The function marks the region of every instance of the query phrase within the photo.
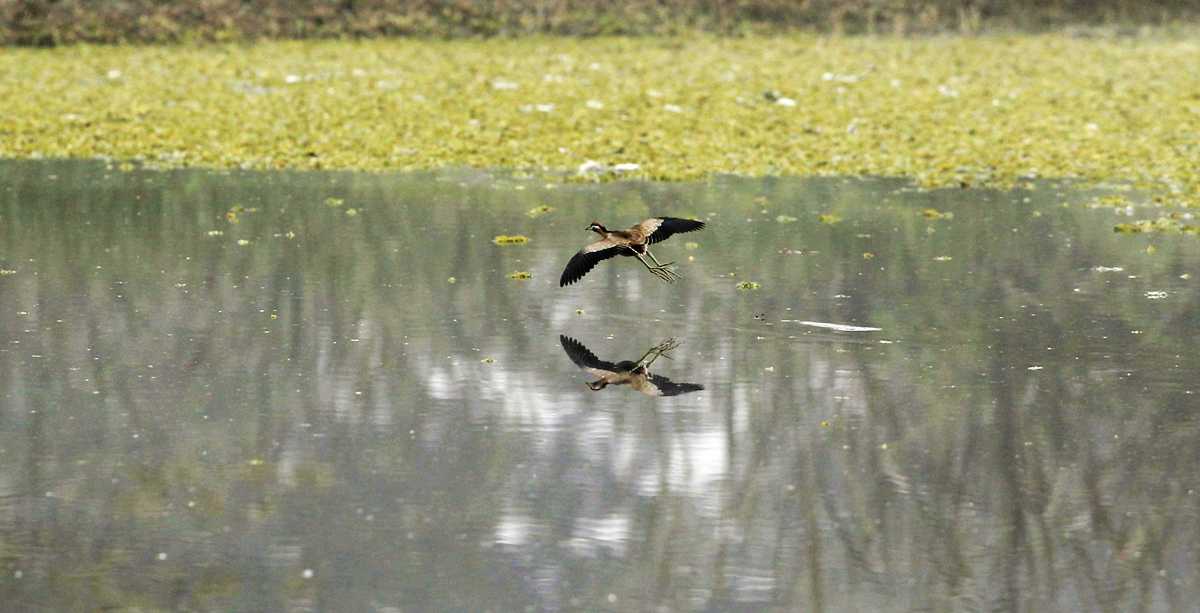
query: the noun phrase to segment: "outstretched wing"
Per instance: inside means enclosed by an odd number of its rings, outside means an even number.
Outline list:
[[[596,356],[581,343],[573,338],[560,334],[560,341],[569,358],[580,368],[598,377],[609,377],[615,375],[619,370],[617,365],[600,359]]]
[[[598,262],[614,257],[620,253],[625,247],[617,244],[608,239],[603,239],[588,246],[573,256],[566,266],[560,279],[560,288],[569,285],[577,281],[593,269]]]
[[[646,238],[646,244],[654,244],[665,240],[676,233],[683,233],[701,230],[707,226],[701,221],[670,217],[646,219],[635,226]]]
[[[650,374],[647,379],[646,389],[639,390],[645,393],[658,396],[674,396],[698,391],[706,389],[702,384],[688,383],[674,383],[669,379],[660,375]]]

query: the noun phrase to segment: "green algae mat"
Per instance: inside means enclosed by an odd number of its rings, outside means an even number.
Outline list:
[[[1081,183],[1140,187],[1137,198],[1174,206],[1200,206],[1200,70],[1200,41],[1186,38],[1091,38],[1008,36],[927,38],[589,39],[544,38],[453,42],[400,40],[289,42],[194,47],[76,46],[47,50],[0,50],[0,157],[104,157],[131,165],[399,170],[458,165],[513,169],[559,177],[611,177],[618,166],[626,177],[674,181],[726,173],[748,174],[908,176],[922,186],[1009,186],[1034,178],[1072,178]]]

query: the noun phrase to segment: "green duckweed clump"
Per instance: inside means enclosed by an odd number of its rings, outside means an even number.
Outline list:
[[[1122,183],[1155,191],[1170,205],[1200,205],[1200,70],[1200,41],[1178,38],[1071,38],[1059,35],[912,38],[779,38],[581,39],[553,38],[448,42],[403,40],[270,42],[196,47],[76,46],[52,49],[6,49],[0,56],[0,157],[101,157],[155,167],[339,168],[378,171],[465,165],[546,173],[547,177],[689,179],[717,173],[904,176],[923,186],[1011,186],[1035,177],[1072,178],[1085,182]],[[576,174],[587,163],[609,171]]]
[[[513,245],[526,244],[530,242],[528,237],[521,235],[507,236],[509,235],[497,235],[493,240],[494,243],[498,245]]]

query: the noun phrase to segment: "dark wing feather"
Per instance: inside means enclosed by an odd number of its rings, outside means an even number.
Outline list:
[[[670,217],[648,219],[634,227],[640,228],[646,237],[646,244],[654,244],[665,240],[676,233],[683,233],[701,230],[707,226],[701,221]]]
[[[560,279],[560,288],[576,282],[593,269],[598,262],[614,257],[626,248],[611,241],[604,239],[586,247],[573,256],[566,266]]]
[[[674,383],[669,379],[660,375],[650,374],[648,378],[650,383],[660,392],[662,396],[674,396],[698,391],[706,389],[702,384],[688,383]]]
[[[596,356],[580,342],[564,335],[560,335],[560,341],[569,358],[579,367],[597,376],[606,377],[621,372],[617,365],[600,359]]]

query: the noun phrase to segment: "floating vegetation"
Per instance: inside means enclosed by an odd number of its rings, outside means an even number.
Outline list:
[[[1200,226],[1183,223],[1180,219],[1191,219],[1191,216],[1184,217],[1167,216],[1152,220],[1141,220],[1130,223],[1121,223],[1114,226],[1114,232],[1120,234],[1135,234],[1143,232],[1174,233],[1192,235],[1200,235]]]
[[[495,362],[496,361],[492,358],[488,357],[481,360],[481,362],[487,364],[491,364]]]
[[[871,259],[874,257],[874,253],[866,252],[861,255],[865,259]]]
[[[0,275],[10,275],[17,274],[18,270],[8,269],[0,269]]]
[[[686,242],[684,245],[685,249],[692,250],[696,249],[699,247],[699,243],[695,242]]]
[[[352,208],[348,208],[344,213],[348,216],[355,216],[359,213],[356,209]]]
[[[932,220],[937,219],[953,219],[953,212],[940,212],[933,208],[922,211],[922,215],[926,218]]]
[[[831,225],[835,225],[843,220],[839,215],[830,213],[831,214],[820,214],[819,219],[820,223]]]
[[[780,223],[789,223],[797,221],[797,218],[792,216],[782,214],[776,217],[776,221]]]
[[[494,243],[498,245],[516,245],[529,243],[530,239],[522,235],[509,236],[505,235],[497,235],[493,240]]]
[[[251,244],[251,241],[246,239],[238,239],[237,244],[241,246],[245,246]]]
[[[787,255],[812,255],[820,252],[813,250],[784,248],[780,249],[779,253]]]
[[[329,206],[334,207],[341,206],[345,204],[345,199],[336,198],[330,197],[325,200],[325,204]]]
[[[507,275],[509,279],[522,280],[527,280],[532,278],[532,274],[527,272],[522,271],[518,271]]]
[[[525,213],[529,218],[534,218],[550,213],[554,211],[554,207],[547,205],[543,205],[531,209]]]
[[[585,314],[585,310],[581,309],[579,309],[574,312],[578,315],[582,315]]]
[[[953,258],[950,256],[938,256],[933,258],[935,262],[936,261],[941,262],[951,261]]]
[[[210,230],[205,232],[206,236],[214,237],[223,236],[225,231],[219,230]]]
[[[1091,208],[1111,207],[1112,208],[1126,208],[1133,205],[1132,200],[1127,196],[1120,194],[1112,194],[1098,197],[1089,202],[1087,206]]]
[[[454,277],[450,277],[446,280],[449,284],[453,284],[457,282],[457,279]]]
[[[257,207],[248,208],[242,205],[233,205],[225,215],[227,221],[232,224],[240,223],[241,219],[240,215],[243,213],[255,213],[259,211]]]
[[[739,290],[758,290],[761,286],[759,283],[750,281],[743,281],[737,283],[735,287]]]
[[[665,46],[659,38],[533,38],[441,41],[412,39],[297,41],[171,46],[66,46],[52,49],[8,48],[0,57],[0,158],[101,157],[144,168],[182,167],[404,170],[461,165],[555,173],[567,180],[612,180],[623,172],[658,180],[684,180],[717,174],[835,176],[868,175],[908,177],[921,187],[1015,187],[1036,178],[1072,177],[1080,183],[1128,184],[1167,194],[1176,206],[1200,206],[1200,175],[1196,171],[1195,130],[1200,71],[1179,69],[1198,62],[1194,43],[1167,36],[1121,39],[1005,34],[995,36],[827,38],[805,35],[736,38],[682,37]]]

